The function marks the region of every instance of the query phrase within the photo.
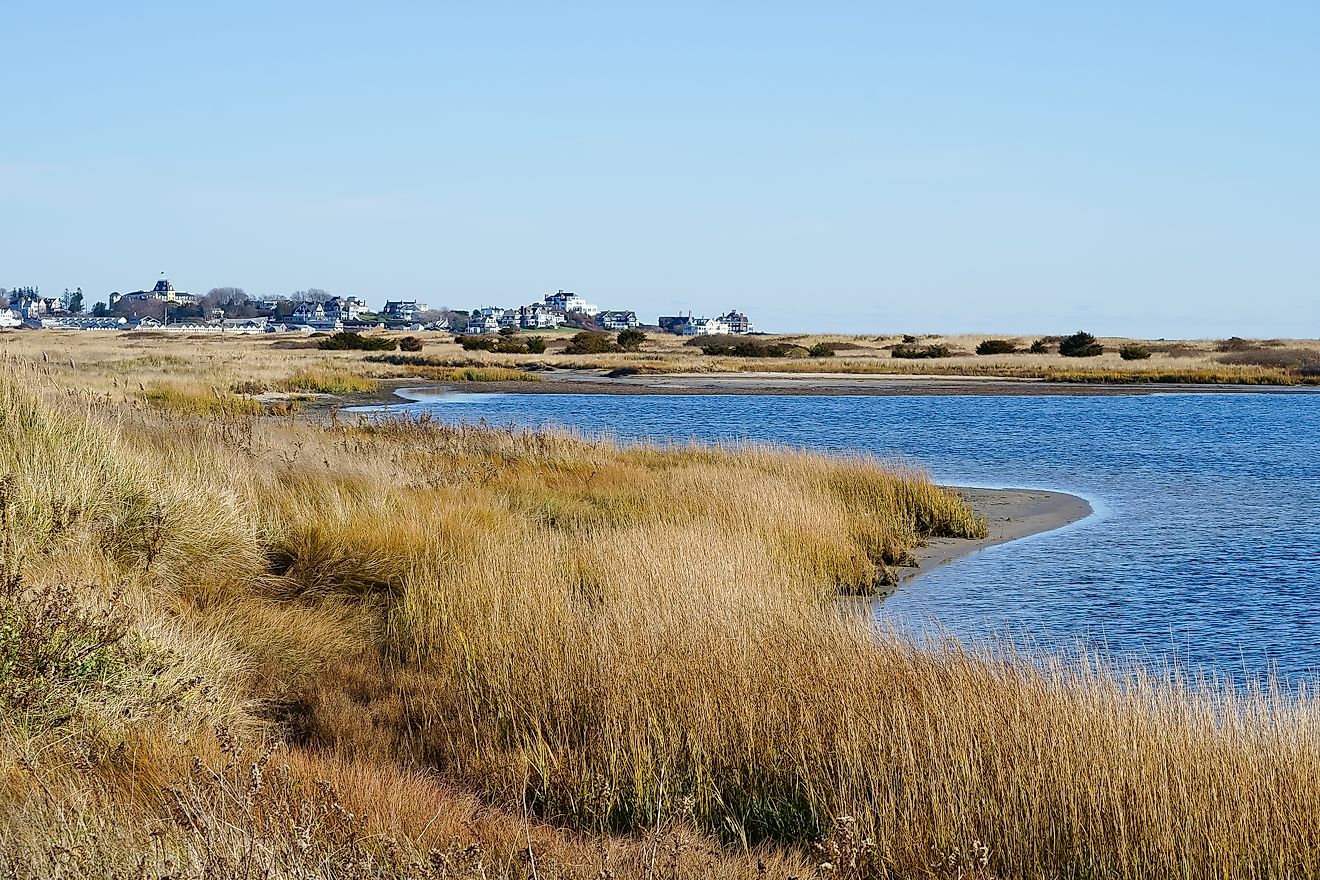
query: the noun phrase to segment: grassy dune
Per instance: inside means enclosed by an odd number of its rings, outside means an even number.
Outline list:
[[[1282,877],[1320,874],[1320,709],[1311,693],[1245,692],[1086,658],[1023,657],[1007,646],[917,645],[871,628],[863,606],[839,595],[871,591],[927,536],[980,534],[984,527],[953,494],[875,461],[760,447],[624,446],[575,436],[401,421],[328,423],[143,404],[140,389],[159,364],[87,371],[83,389],[58,357],[0,375],[0,708],[0,866],[19,876],[120,876],[745,877]],[[284,363],[259,379],[270,382],[304,367]],[[187,383],[200,363],[172,365]]]

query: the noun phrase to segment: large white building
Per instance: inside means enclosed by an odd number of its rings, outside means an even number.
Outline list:
[[[587,302],[584,298],[574,293],[565,291],[561,289],[555,293],[545,295],[544,300],[546,308],[566,314],[580,313],[589,316],[594,316],[600,311],[597,306]]]

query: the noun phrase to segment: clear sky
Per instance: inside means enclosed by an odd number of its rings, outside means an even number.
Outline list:
[[[526,303],[560,287],[641,316],[741,308],[766,330],[1067,332],[1157,336],[1320,336],[1320,3],[1003,3],[690,2],[177,2],[5,0],[0,8],[0,286],[83,287],[89,302],[152,284],[162,270],[184,291],[237,285],[258,296],[316,287],[378,301],[401,296],[459,308]]]

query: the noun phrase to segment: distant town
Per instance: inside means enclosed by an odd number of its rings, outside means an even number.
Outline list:
[[[560,289],[526,305],[508,307],[487,306],[470,310],[432,309],[418,300],[388,300],[376,311],[357,296],[336,296],[315,288],[285,296],[254,298],[238,287],[213,288],[202,296],[178,290],[163,276],[151,288],[126,293],[114,292],[89,306],[81,289],[65,290],[61,296],[44,296],[37,287],[0,288],[0,330],[41,329],[51,330],[118,331],[142,330],[188,334],[239,334],[333,332],[358,329],[392,329],[474,335],[569,328],[613,333],[642,327],[683,336],[749,334],[755,331],[747,315],[735,310],[713,317],[688,315],[660,316],[653,325],[640,321],[635,311],[602,309],[577,294]]]

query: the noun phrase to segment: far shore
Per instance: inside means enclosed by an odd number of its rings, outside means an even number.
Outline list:
[[[434,384],[422,377],[389,379],[380,392],[341,401],[341,405],[355,406],[401,402],[395,392],[404,388],[417,391],[419,397],[445,392],[470,393],[654,395],[854,396],[1132,396],[1164,394],[1308,394],[1320,393],[1320,386],[1134,383],[1128,384],[1058,382],[1040,379],[982,376],[819,373],[795,374],[750,372],[733,374],[680,373],[610,377],[603,371],[579,370],[557,370],[536,373],[538,381],[447,382]]]
[[[952,561],[991,547],[1062,528],[1092,515],[1093,508],[1087,500],[1078,496],[1055,491],[1013,488],[999,489],[964,487],[950,487],[957,491],[976,513],[985,519],[989,532],[985,539],[933,538],[912,553],[918,563],[916,567],[902,569],[899,583],[905,583]]]

